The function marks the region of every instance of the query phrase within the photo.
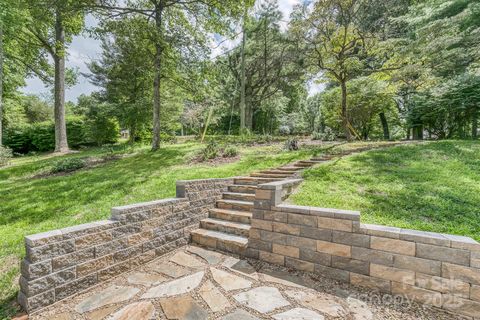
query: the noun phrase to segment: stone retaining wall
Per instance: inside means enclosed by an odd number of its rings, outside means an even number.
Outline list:
[[[199,221],[207,216],[208,209],[214,206],[215,202],[233,181],[233,179],[208,179],[206,180],[177,181],[177,198],[168,199],[112,208],[110,219],[29,236],[25,237],[26,257],[22,262],[21,267],[19,302],[29,313],[77,293],[147,262],[174,249],[187,243],[189,238],[189,231],[199,227]]]
[[[480,319],[480,244],[468,237],[426,232],[374,225],[360,224],[360,212],[281,204],[283,190],[292,186],[289,180],[260,185],[257,190],[249,239],[247,255],[267,262],[309,272],[313,272],[342,281],[395,295],[401,295],[414,300],[439,307],[455,313]]]

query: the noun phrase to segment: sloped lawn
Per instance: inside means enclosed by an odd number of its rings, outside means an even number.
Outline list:
[[[305,180],[296,194],[292,195],[289,201],[299,205],[340,208],[361,211],[362,222],[444,233],[449,233],[468,236],[480,241],[480,142],[470,141],[443,141],[399,146],[381,150],[376,150],[354,155],[305,171],[304,176]]]
[[[282,151],[283,144],[255,147],[240,147],[240,160],[225,164],[207,163],[198,163],[193,160],[200,149],[205,147],[197,143],[185,143],[174,145],[167,145],[157,152],[150,152],[148,146],[128,150],[122,147],[86,150],[75,154],[54,157],[47,155],[14,159],[11,167],[0,169],[0,319],[9,319],[15,311],[12,302],[18,289],[19,262],[24,255],[23,236],[107,218],[111,207],[175,196],[175,181],[185,179],[218,178],[245,174],[256,170],[278,166],[299,159],[308,159],[322,148],[308,149],[295,152]],[[58,176],[44,176],[56,161],[60,159],[76,157],[100,157],[120,154],[123,158],[107,162],[101,165]]]

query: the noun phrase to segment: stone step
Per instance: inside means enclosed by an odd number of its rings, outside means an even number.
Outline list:
[[[255,199],[255,194],[247,193],[227,192],[223,192],[223,199],[232,200],[249,201],[253,202]]]
[[[249,212],[253,211],[253,206],[254,206],[253,202],[248,201],[232,200],[220,199],[216,201],[216,207],[222,209],[232,210],[243,211],[249,211]]]
[[[260,173],[273,174],[285,174],[289,176],[291,176],[295,174],[296,172],[294,171],[282,170],[279,168],[280,169],[276,169],[266,170],[260,171]]]
[[[228,192],[246,193],[251,194],[255,194],[257,187],[258,186],[252,185],[232,185],[228,186]]]
[[[319,163],[324,161],[322,160],[302,160],[300,161],[299,162],[299,163],[306,164],[314,165]]]
[[[307,163],[297,162],[293,164],[293,166],[303,168],[307,168],[312,166],[314,164]]]
[[[290,172],[295,172],[300,171],[304,168],[300,167],[298,167],[291,165],[287,166],[277,168],[277,170],[285,171]]]
[[[330,156],[322,156],[320,157],[314,157],[309,160],[313,161],[317,161],[321,162],[330,160],[334,157]]]
[[[234,184],[243,185],[257,185],[259,184],[271,182],[283,180],[283,178],[271,178],[253,177],[240,177],[234,179]]]
[[[239,236],[248,237],[249,235],[250,225],[248,224],[241,223],[223,220],[211,218],[207,218],[200,221],[201,228],[211,230],[222,232]]]
[[[229,252],[241,255],[244,255],[248,242],[248,238],[243,237],[229,234],[217,231],[204,229],[197,229],[192,231],[191,232],[192,242],[208,247],[217,249],[223,251]]]
[[[256,173],[252,173],[251,176],[253,177],[270,178],[287,178],[291,176],[291,174],[285,173],[278,174],[270,173],[263,173],[260,172]]]
[[[236,222],[247,224],[250,224],[252,213],[247,211],[246,211],[229,210],[225,209],[214,208],[209,210],[209,217],[222,220],[226,220]]]

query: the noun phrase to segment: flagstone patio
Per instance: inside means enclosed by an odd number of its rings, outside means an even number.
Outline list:
[[[286,269],[257,261],[241,260],[233,256],[195,246],[187,246],[176,250],[138,269],[122,275],[75,297],[62,301],[31,315],[29,319],[40,319],[59,320],[78,319],[99,320],[198,319],[244,320],[263,319],[292,320],[333,319],[367,320],[372,319],[457,319],[456,317],[441,310],[393,299],[393,297],[369,292],[316,275]]]

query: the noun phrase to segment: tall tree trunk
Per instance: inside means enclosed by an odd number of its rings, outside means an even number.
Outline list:
[[[363,128],[362,131],[362,136],[363,140],[367,141],[368,139],[368,130],[365,128]]]
[[[0,147],[2,146],[3,138],[3,99],[2,101],[3,95],[3,61],[4,57],[3,50],[3,27],[0,21]]]
[[[241,47],[241,77],[240,82],[241,80],[240,97],[240,135],[245,129],[246,122],[246,118],[245,89],[246,85],[245,72],[245,53],[246,31],[246,20],[247,12],[245,8],[243,20],[242,44]]]
[[[245,126],[251,133],[253,129],[253,107],[251,101],[251,96],[250,94],[246,96],[245,101]]]
[[[413,140],[423,140],[423,125],[419,124],[421,125],[414,125],[413,128]]]
[[[201,143],[203,143],[207,132],[208,128],[213,112],[213,104],[211,104],[207,117],[205,124],[204,130],[201,139]]]
[[[476,107],[473,111],[472,118],[472,139],[477,139],[478,133],[478,111]],[[1,144],[1,140],[0,142]]]
[[[341,84],[341,92],[342,96],[341,103],[341,110],[342,124],[344,131],[346,139],[349,141],[351,140],[351,135],[350,130],[348,124],[349,124],[348,120],[347,105],[347,92],[346,81],[342,79]]]
[[[131,126],[129,129],[129,141],[127,141],[131,144],[134,144],[135,142],[136,137],[137,133],[136,127],[135,126]]]
[[[383,130],[384,139],[387,140],[391,139],[390,138],[390,135],[389,130],[388,123],[385,115],[384,112],[381,112],[379,115]]]
[[[58,7],[56,11],[55,34],[56,41],[54,58],[55,68],[54,99],[55,136],[55,152],[66,152],[69,150],[68,145],[67,138],[65,114],[65,39],[65,32],[62,17],[60,10]]]
[[[160,125],[161,95],[160,90],[161,85],[162,57],[162,44],[160,43],[161,39],[160,38],[162,34],[162,18],[163,8],[161,3],[156,7],[155,14],[155,20],[157,32],[157,36],[155,44],[155,56],[154,67],[155,71],[154,80],[154,86],[153,109],[153,126],[152,149],[154,151],[160,149]]]

